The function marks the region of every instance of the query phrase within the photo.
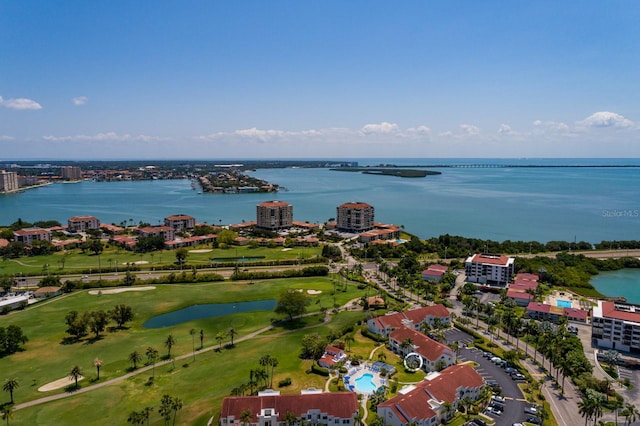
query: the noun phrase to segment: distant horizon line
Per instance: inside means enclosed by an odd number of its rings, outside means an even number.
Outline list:
[[[289,157],[285,158],[281,157],[244,157],[187,158],[145,158],[141,157],[135,158],[104,158],[100,159],[78,158],[12,158],[0,159],[0,163],[15,161],[53,161],[58,162],[62,161],[91,162],[120,161],[215,161],[223,160],[226,161],[238,160],[247,161],[346,161],[369,160],[484,160],[578,160],[640,160],[640,157],[452,157],[394,157],[387,156],[383,157]]]

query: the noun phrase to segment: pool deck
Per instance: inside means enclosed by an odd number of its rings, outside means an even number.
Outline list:
[[[358,366],[350,366],[348,369],[348,374],[344,376],[343,380],[344,382],[345,388],[351,391],[365,395],[373,393],[368,391],[363,391],[357,388],[356,381],[365,374],[372,374],[372,381],[375,385],[377,389],[386,384],[386,380],[381,377],[378,369],[368,364],[363,364]]]

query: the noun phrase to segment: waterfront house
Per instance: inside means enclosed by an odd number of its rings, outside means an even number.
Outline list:
[[[24,243],[26,245],[31,245],[33,241],[38,240],[52,242],[52,235],[50,230],[41,228],[34,227],[32,228],[26,228],[14,231],[14,239],[15,241]]]
[[[291,204],[281,201],[267,201],[258,204],[256,208],[257,220],[257,227],[263,229],[275,231],[290,228],[293,224],[293,208]]]
[[[640,354],[640,305],[609,301],[599,300],[597,306],[593,308],[592,315],[592,341],[599,347],[622,351],[637,355]]]
[[[89,230],[96,230],[100,229],[100,221],[97,217],[93,216],[75,216],[68,219],[68,224],[67,228],[69,232],[85,232]]]
[[[194,217],[189,215],[183,214],[178,214],[176,215],[170,215],[164,219],[164,225],[173,229],[174,233],[179,233],[184,231],[195,227],[196,221]]]
[[[137,228],[137,232],[140,237],[154,237],[158,236],[162,237],[166,241],[170,241],[175,239],[175,235],[174,231],[171,227],[165,226],[146,226],[148,227]]]

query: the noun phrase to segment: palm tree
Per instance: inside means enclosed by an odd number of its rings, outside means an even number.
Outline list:
[[[233,348],[234,344],[234,338],[238,333],[232,326],[228,331],[227,333],[231,340],[230,344]]]
[[[148,360],[148,363],[152,364],[152,377],[155,378],[155,364],[158,357],[158,350],[150,346],[149,346],[146,351],[146,355]]]
[[[595,413],[594,398],[584,397],[578,403],[579,412],[580,416],[585,418],[585,426],[586,426],[589,420],[594,416]]]
[[[202,328],[200,331],[200,349],[204,348],[203,347],[204,334],[204,330]]]
[[[135,425],[140,425],[144,424],[143,414],[140,412],[136,411],[132,411],[129,415],[127,419],[127,422],[132,424]]]
[[[9,426],[9,421],[13,416],[14,409],[12,404],[6,404],[2,407],[1,411],[2,415],[6,421],[6,425]]]
[[[284,416],[284,420],[287,426],[292,426],[292,425],[297,419],[296,414],[290,411],[287,411]]]
[[[137,369],[137,364],[142,360],[142,356],[136,351],[133,351],[133,352],[129,354],[128,360],[133,363],[133,368],[134,370]]]
[[[3,391],[8,392],[10,395],[10,404],[14,404],[14,398],[13,394],[15,389],[19,388],[19,383],[17,379],[15,378],[9,378],[11,379],[6,379],[3,385]]]
[[[384,351],[379,351],[377,355],[378,360],[382,362],[386,361],[386,353],[385,355]]]
[[[97,373],[97,380],[101,379],[100,378],[100,369],[103,363],[103,361],[98,358],[95,358],[93,362],[94,367],[96,367]]]
[[[356,341],[353,335],[349,334],[350,335],[345,336],[344,340],[347,345],[348,350],[350,351],[351,349],[351,344]]]
[[[624,405],[624,399],[620,397],[621,398],[614,398],[614,400],[610,402],[610,407],[614,410],[615,418],[615,423],[617,426],[618,422],[618,417],[619,411]]]
[[[413,344],[413,342],[411,338],[406,338],[401,342],[399,346],[403,351],[403,353],[412,348]]]
[[[166,339],[164,343],[165,347],[168,349],[168,353],[167,357],[168,359],[171,358],[171,351],[172,347],[176,344],[176,340],[170,333]]]
[[[225,334],[221,332],[220,332],[216,334],[216,340],[218,341],[219,345],[219,351],[221,351],[221,346],[223,341],[225,337]]]
[[[76,365],[77,366],[72,367],[68,377],[76,382],[75,383],[75,388],[78,389],[78,379],[82,377],[82,373],[80,367]]]
[[[631,424],[635,422],[640,414],[640,413],[634,404],[628,403],[626,403],[624,408],[621,413],[621,414],[625,416],[626,424]]]
[[[250,410],[246,409],[242,411],[240,415],[240,421],[241,425],[245,425],[249,424],[252,416]]]
[[[179,398],[175,397],[174,397],[171,402],[171,408],[174,412],[173,417],[173,425],[175,426],[176,419],[177,415],[177,411],[178,411],[183,408],[183,403]]]
[[[196,331],[195,329],[191,329],[190,332],[189,332],[192,337],[192,345],[193,361],[195,361],[195,337]]]
[[[149,425],[150,414],[153,410],[153,407],[146,406],[141,412],[141,413],[143,417],[146,422],[147,426]]]

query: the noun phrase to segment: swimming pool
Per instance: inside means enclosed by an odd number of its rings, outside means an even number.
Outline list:
[[[560,299],[556,300],[557,307],[568,308],[572,308],[572,302],[567,300],[561,300]]]
[[[361,392],[365,392],[370,393],[376,391],[377,387],[373,381],[373,375],[368,373],[367,373],[354,380],[356,389]]]

